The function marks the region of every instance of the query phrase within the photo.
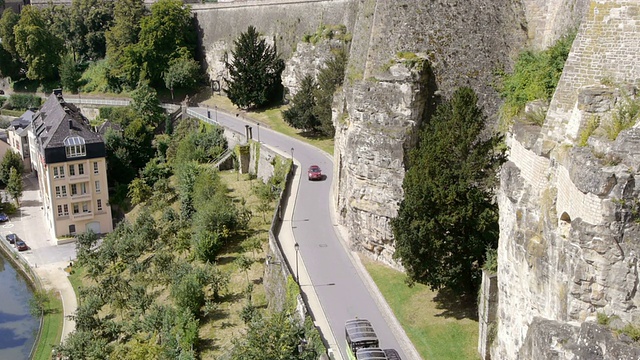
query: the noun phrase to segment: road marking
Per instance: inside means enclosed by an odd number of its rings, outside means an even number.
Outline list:
[[[3,225],[3,228],[8,229],[13,227],[15,225],[11,223],[9,224],[7,224]]]

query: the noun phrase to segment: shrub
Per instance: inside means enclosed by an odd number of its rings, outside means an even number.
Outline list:
[[[579,138],[578,146],[582,147],[586,146],[589,138],[599,126],[600,124],[600,118],[596,116],[592,116],[588,121],[585,127],[581,132]]]
[[[611,120],[603,124],[604,131],[610,140],[615,140],[621,131],[631,128],[640,118],[640,99],[632,99],[627,96],[625,96],[620,104],[614,108]]]
[[[7,103],[7,107],[11,109],[19,109],[24,110],[32,108],[38,108],[42,103],[42,99],[38,96],[34,94],[12,94],[9,98]]]
[[[498,85],[498,91],[505,102],[500,110],[500,116],[503,123],[511,119],[522,111],[527,102],[539,99],[551,99],[563,70],[564,64],[567,58],[576,33],[574,31],[560,39],[550,48],[541,52],[528,50],[521,53],[518,57],[512,73],[497,73],[502,82]]]

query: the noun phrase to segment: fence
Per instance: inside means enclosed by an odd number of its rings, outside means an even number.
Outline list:
[[[200,113],[196,111],[191,109],[187,109],[187,115],[193,116],[193,117],[211,124],[214,125],[223,126],[218,122],[210,118],[206,115],[200,114]]]

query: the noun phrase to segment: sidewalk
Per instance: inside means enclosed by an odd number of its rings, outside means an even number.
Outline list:
[[[68,317],[76,312],[77,300],[71,284],[68,279],[68,275],[64,270],[71,260],[75,260],[75,244],[57,245],[50,233],[46,225],[39,192],[37,179],[32,175],[25,175],[23,179],[23,193],[20,211],[10,219],[10,223],[2,227],[2,234],[15,233],[28,244],[30,250],[19,253],[28,263],[40,280],[45,290],[52,290],[59,293],[62,301],[64,318],[61,342],[75,329],[75,322]]]

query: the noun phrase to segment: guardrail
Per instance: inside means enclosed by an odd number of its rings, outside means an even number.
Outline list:
[[[65,96],[64,98],[66,102],[77,104],[97,105],[112,106],[126,106],[130,105],[131,101],[130,99],[113,99],[95,98],[91,98],[73,97]]]
[[[218,122],[210,118],[209,117],[199,113],[196,111],[191,109],[187,109],[187,114],[196,118],[200,120],[204,121],[213,125],[217,125],[220,126],[222,125]]]

